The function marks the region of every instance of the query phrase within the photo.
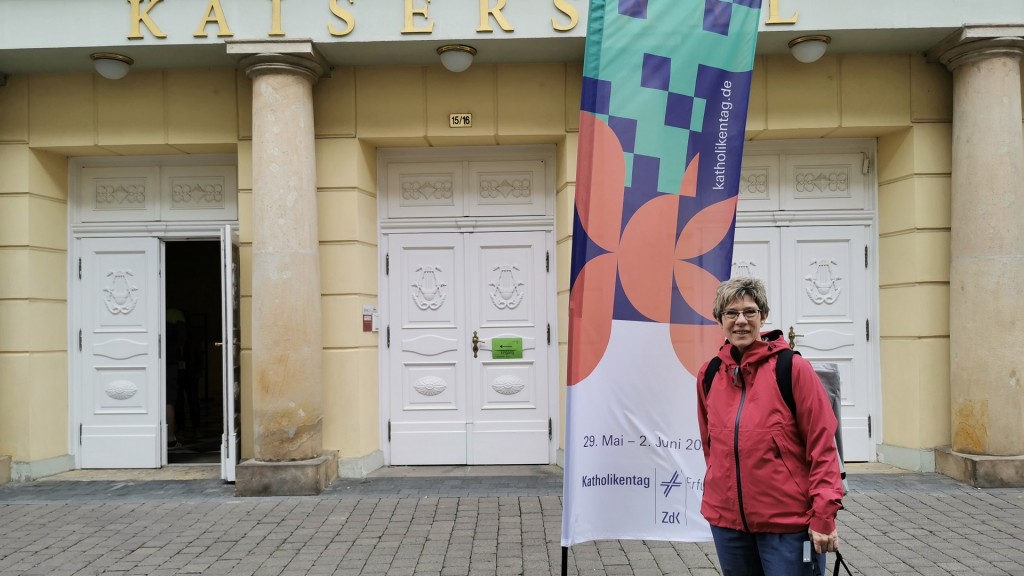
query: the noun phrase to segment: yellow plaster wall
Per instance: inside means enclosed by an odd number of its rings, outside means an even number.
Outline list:
[[[354,70],[356,136],[362,141],[381,147],[408,146],[435,146],[556,143],[564,140],[566,132],[577,131],[579,98],[582,82],[580,64],[540,64],[475,65],[461,73],[452,73],[439,66],[423,67],[359,67]],[[448,121],[450,113],[472,113],[473,125],[468,128],[449,128]],[[341,99],[341,106],[347,106],[347,100]]]
[[[28,134],[18,128],[4,133],[5,141],[0,142],[0,453],[12,456],[15,461],[29,462],[68,454],[67,423],[67,231],[66,161],[55,155],[30,149],[26,142]],[[0,109],[0,125],[23,126],[25,107],[10,99],[11,109]],[[15,92],[27,101],[27,85]]]
[[[878,145],[879,167],[879,289],[881,324],[882,406],[884,429],[883,443],[913,449],[928,449],[950,443],[949,346],[949,279],[950,183],[952,132],[947,122],[915,123],[909,128],[881,137]],[[915,92],[919,94],[942,94],[945,76],[932,70],[914,72]],[[941,97],[915,99],[915,116],[940,119],[948,111]]]
[[[164,72],[167,132],[167,143],[175,149],[189,154],[234,153],[239,132],[236,117],[236,77],[233,70],[170,70]]]
[[[434,146],[467,145],[492,145],[497,143],[496,134],[498,126],[497,119],[497,65],[482,65],[472,67],[461,73],[452,73],[441,67],[424,68],[424,75],[426,95],[425,117],[427,142]],[[449,113],[464,113],[473,113],[472,127],[455,129],[449,128]]]
[[[211,153],[234,153],[239,137],[237,78],[235,70],[192,70],[136,71],[116,82],[93,74],[34,75],[28,78],[28,95],[31,105],[28,111],[29,145],[34,149],[44,149],[65,156],[196,154]]]
[[[7,81],[7,85],[0,89],[0,143],[24,143],[28,141],[29,102],[28,90],[29,86],[28,78],[24,76],[10,76]],[[0,169],[0,174],[4,173]]]
[[[330,417],[325,414],[324,427],[324,448],[338,450],[340,458],[362,457],[378,449],[380,445],[379,373],[377,348],[375,345],[358,348],[338,349],[324,349],[324,406]]]
[[[839,127],[841,116],[840,107],[841,69],[838,56],[826,56],[811,64],[802,64],[787,56],[764,57],[757,63],[763,65],[765,73],[765,131],[758,134],[754,138],[815,138],[827,136]]]
[[[356,132],[355,103],[355,69],[351,67],[339,67],[332,70],[330,77],[320,79],[313,90],[314,102],[315,133],[317,137],[354,137]],[[251,93],[251,83],[247,86]],[[251,99],[248,106],[251,108]]]
[[[567,66],[560,64],[514,64],[498,66],[496,79],[498,139],[498,144],[533,144],[541,142],[558,142],[564,139],[568,115],[578,118],[578,114],[566,114]]]
[[[764,56],[755,59],[746,131],[747,139],[835,138],[876,137],[906,128],[913,121],[948,121],[951,116],[951,86],[948,73],[938,66],[926,63],[920,55],[880,55],[827,55],[813,64],[801,64],[788,55]]]
[[[556,160],[558,164],[556,183],[556,219],[555,228],[556,248],[555,252],[558,328],[557,340],[559,351],[559,414],[566,414],[567,355],[568,349],[568,316],[572,239],[575,203],[578,133],[571,133],[558,145]],[[564,450],[565,444],[565,417],[560,418],[559,447]],[[579,118],[579,108],[577,103],[574,117]],[[580,102],[577,94],[575,102]]]
[[[426,146],[426,93],[425,70],[420,67],[360,67],[355,70],[356,99],[356,125],[358,136],[361,140],[381,146]]]
[[[241,345],[241,380],[240,385],[241,407],[241,459],[251,459],[254,453],[253,442],[254,413],[252,405],[252,258],[252,165],[251,116],[244,118],[240,110],[238,119],[239,129],[239,140],[237,150],[238,172],[237,176],[238,194],[239,252],[240,279],[239,294],[240,301]],[[242,73],[236,77],[239,95],[248,94],[250,105],[246,108],[251,115],[251,82]]]

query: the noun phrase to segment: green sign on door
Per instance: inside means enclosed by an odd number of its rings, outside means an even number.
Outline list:
[[[519,359],[523,358],[523,342],[522,338],[492,338],[492,359]]]

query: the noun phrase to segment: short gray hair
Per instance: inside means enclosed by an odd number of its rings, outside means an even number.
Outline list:
[[[713,316],[720,324],[726,307],[733,302],[746,296],[750,296],[759,308],[762,320],[767,317],[769,310],[766,288],[761,280],[751,277],[737,277],[721,283],[716,290],[716,295],[713,307]]]

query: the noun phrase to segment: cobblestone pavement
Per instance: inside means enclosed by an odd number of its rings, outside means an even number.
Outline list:
[[[0,575],[181,574],[295,575],[556,575],[560,573],[561,472],[552,466],[511,469],[420,469],[407,473],[384,471],[363,480],[340,480],[318,497],[236,498],[232,487],[214,479],[182,480],[67,480],[64,475],[31,483],[0,485]],[[857,575],[1024,575],[1024,489],[972,489],[940,475],[869,471],[852,473],[839,528],[844,555]],[[569,575],[676,575],[711,576],[719,573],[712,545],[646,541],[598,541],[574,546],[569,553]]]

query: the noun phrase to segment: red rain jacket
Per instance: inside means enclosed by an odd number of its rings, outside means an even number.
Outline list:
[[[754,533],[795,533],[810,528],[818,533],[829,534],[835,530],[835,517],[840,508],[843,492],[835,440],[837,421],[823,386],[807,360],[794,353],[792,367],[792,387],[796,410],[796,418],[782,398],[775,375],[775,366],[779,350],[789,348],[780,330],[761,334],[762,339],[749,346],[738,364],[733,357],[733,347],[727,343],[718,352],[722,362],[707,397],[703,385],[706,362],[697,375],[699,426],[707,468],[701,512],[711,525]]]

